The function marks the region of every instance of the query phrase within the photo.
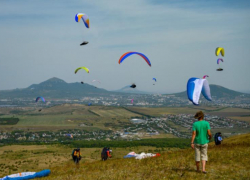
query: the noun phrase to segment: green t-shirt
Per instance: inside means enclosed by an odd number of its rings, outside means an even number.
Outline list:
[[[196,135],[195,137],[194,144],[199,144],[203,145],[208,143],[209,141],[208,137],[207,130],[210,130],[211,129],[209,123],[207,121],[203,120],[199,121],[198,121],[194,123],[193,124],[193,131],[196,131]]]

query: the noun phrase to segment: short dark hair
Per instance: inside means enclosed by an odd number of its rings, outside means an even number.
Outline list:
[[[197,119],[201,119],[199,118],[204,119],[204,113],[202,111],[198,111],[195,115],[194,118]]]

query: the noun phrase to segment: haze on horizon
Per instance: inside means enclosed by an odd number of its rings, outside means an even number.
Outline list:
[[[238,0],[240,1],[227,0],[202,2],[197,0],[186,1],[180,0],[175,1],[169,0],[163,2],[159,0],[124,0],[120,1],[102,0],[95,2],[90,0],[82,1],[69,1],[65,0],[51,1],[15,0],[11,1],[0,1],[0,90],[19,88],[25,88],[32,84],[37,84],[50,78],[57,77],[68,82],[79,82],[83,80],[90,85],[93,78],[102,81],[100,87],[109,90],[116,90],[133,83],[137,84],[138,90],[150,92],[159,92],[163,93],[179,92],[185,90],[187,81],[190,77],[201,77],[206,74],[210,76],[208,80],[210,84],[216,84],[231,89],[244,92],[250,92],[250,59],[250,1]],[[134,55],[119,65],[118,61],[121,55],[129,51],[143,52],[151,61],[152,67],[148,66],[143,59]],[[216,47],[224,47],[225,53],[223,67],[224,71],[218,73],[215,52]],[[74,19],[75,14],[80,12],[86,13],[90,20],[90,29],[85,28],[82,22],[76,23]],[[90,73],[79,72],[75,76],[74,71],[79,66],[85,66],[90,69]],[[90,41],[87,46],[78,46],[84,41]],[[152,77],[158,80],[154,87]]]

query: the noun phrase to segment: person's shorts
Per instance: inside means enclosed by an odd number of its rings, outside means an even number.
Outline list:
[[[195,144],[195,161],[200,161],[200,159],[203,160],[208,161],[207,151],[208,145],[208,144],[201,145],[199,144]]]

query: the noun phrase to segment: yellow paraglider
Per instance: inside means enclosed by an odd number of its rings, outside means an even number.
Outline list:
[[[221,47],[217,47],[215,51],[216,56],[218,56],[221,52],[221,54],[224,58],[224,48]]]
[[[80,69],[84,69],[87,73],[89,73],[89,69],[85,67],[80,67],[75,70],[75,75]]]

